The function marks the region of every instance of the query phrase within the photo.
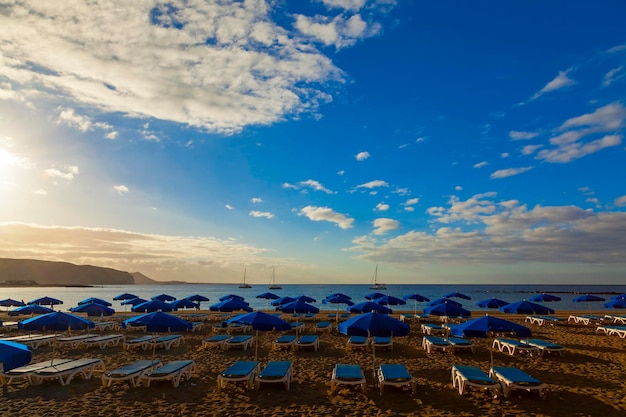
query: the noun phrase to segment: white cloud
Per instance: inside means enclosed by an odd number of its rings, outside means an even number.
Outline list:
[[[624,67],[620,66],[611,70],[604,75],[602,85],[603,83],[603,86],[607,87],[614,83],[614,82],[619,80],[625,77],[626,75],[624,71]]]
[[[260,218],[265,218],[270,219],[274,218],[274,215],[273,214],[269,212],[255,211],[251,211],[249,214],[250,216]]]
[[[390,231],[397,230],[399,227],[399,222],[395,220],[388,218],[378,218],[373,221],[374,230],[373,233],[375,235],[380,235],[385,234]]]
[[[377,203],[375,210],[380,211],[385,211],[389,210],[390,206],[388,204],[384,203],[379,203],[378,205]]]
[[[543,145],[527,145],[522,148],[521,153],[523,155],[530,155],[534,153],[543,147]]]
[[[507,152],[504,152],[500,154],[501,158],[507,158],[511,155]]]
[[[299,214],[305,216],[313,221],[326,221],[334,223],[342,229],[348,229],[352,227],[354,220],[346,215],[338,213],[327,207],[306,206],[301,210]]]
[[[492,173],[489,177],[493,179],[504,178],[521,174],[533,169],[534,168],[530,166],[528,167],[524,167],[504,169],[498,170]]]
[[[458,185],[454,187],[454,190],[458,191],[462,191],[463,189],[463,187]]]
[[[328,194],[334,194],[333,190],[330,190],[325,187],[319,182],[315,180],[310,179],[305,181],[300,181],[297,185],[288,183],[283,183],[282,188],[297,190],[301,190],[303,188],[309,188],[315,191],[320,191],[324,192]]]
[[[488,165],[488,162],[484,161],[482,161],[473,165],[474,168],[481,168]]]
[[[559,90],[570,86],[576,83],[573,79],[569,78],[568,73],[571,71],[560,71],[558,75],[554,79],[549,82],[538,92],[534,94],[531,100],[534,100],[538,98],[547,93]]]
[[[311,39],[271,19],[276,10],[262,2],[190,2],[167,8],[146,3],[111,0],[111,7],[101,7],[97,3],[74,1],[71,5],[30,1],[11,4],[4,8],[0,21],[3,28],[3,42],[0,46],[0,71],[13,87],[11,97],[25,102],[44,99],[39,92],[46,91],[45,100],[77,107],[127,115],[132,117],[161,119],[203,128],[212,132],[234,133],[249,125],[265,125],[306,112],[314,112],[319,105],[332,99],[319,86],[329,82],[343,82],[343,73],[311,43]],[[312,18],[302,17],[312,26],[319,25],[321,43],[344,47],[380,32],[380,26],[376,21],[366,22],[361,15],[344,16],[342,9],[334,9],[336,16],[317,24]],[[88,121],[67,115],[65,119],[79,129],[87,129]],[[332,32],[331,38],[324,37]]]
[[[107,130],[111,130],[114,128],[107,123],[99,122],[94,122],[87,116],[77,114],[73,108],[58,108],[59,113],[57,117],[56,123],[60,125],[63,124],[71,127],[81,132],[91,131],[96,129]],[[118,134],[115,132],[109,132],[106,136],[110,139],[114,139]]]
[[[357,161],[363,161],[369,158],[370,156],[369,152],[363,151],[365,152],[359,152],[355,157]]]
[[[129,188],[127,186],[123,185],[116,185],[112,187],[119,195],[123,195],[129,192]]]
[[[65,166],[61,170],[54,168],[47,169],[43,172],[48,176],[54,178],[58,178],[70,181],[74,179],[79,173],[79,168],[76,166]]]
[[[354,11],[358,11],[363,7],[367,0],[318,0],[330,8],[340,8],[345,10]]]
[[[235,208],[229,204],[226,204],[225,207],[226,208],[229,210],[233,210]]]
[[[261,203],[263,202],[262,198],[258,197],[252,197],[250,201],[254,204]]]
[[[381,30],[381,24],[374,22],[367,22],[363,20],[362,16],[357,13],[349,17],[343,15],[339,15],[332,17],[319,15],[312,17],[301,15],[296,15],[295,27],[304,35],[312,37],[327,46],[333,46],[338,49],[344,48],[355,44],[360,40],[377,35]]]
[[[419,198],[411,198],[404,202],[404,205],[407,206],[415,205],[419,203]]]
[[[532,132],[514,131],[510,131],[509,133],[509,137],[513,140],[515,141],[520,140],[525,140],[532,139],[538,136],[539,134],[540,133]]]
[[[626,195],[622,196],[621,196],[615,199],[614,202],[615,206],[620,207],[626,207]]]
[[[357,184],[357,188],[364,188],[371,189],[383,187],[389,187],[388,183],[382,180],[376,180],[368,182],[358,185]]]
[[[602,138],[586,143],[577,142],[564,145],[552,150],[546,150],[540,151],[537,157],[544,160],[557,163],[565,163],[599,151],[606,148],[620,145],[622,142],[622,136],[616,135],[609,135]]]

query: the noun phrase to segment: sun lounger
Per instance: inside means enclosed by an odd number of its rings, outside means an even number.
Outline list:
[[[192,373],[196,372],[196,363],[192,360],[179,360],[167,363],[143,374],[140,378],[140,382],[147,387],[149,387],[151,382],[154,381],[170,380],[174,388],[179,386],[181,379],[190,380]]]
[[[540,326],[542,326],[546,324],[554,325],[564,321],[564,319],[562,318],[557,317],[553,316],[527,316],[525,320],[525,321],[530,323],[531,324],[536,324]]]
[[[607,314],[609,315],[605,315],[605,318],[614,322],[612,323],[619,324],[626,324],[626,315],[615,315]],[[3,323],[6,324],[8,323]]]
[[[216,335],[211,337],[210,337],[203,340],[202,344],[202,348],[210,348],[215,347],[223,349],[223,344],[233,336],[227,335]]]
[[[482,390],[488,390],[492,392],[494,396],[498,394],[501,388],[500,383],[490,377],[478,367],[472,366],[453,365],[451,375],[453,387],[457,389],[461,395],[469,392],[470,388],[476,388]]]
[[[377,336],[373,338],[372,343],[372,348],[378,350],[385,350],[387,349],[392,351],[393,349],[393,338],[389,337],[385,337]]]
[[[47,380],[58,380],[60,384],[64,386],[69,384],[76,375],[80,376],[84,379],[90,379],[94,372],[97,370],[104,372],[104,363],[102,359],[94,358],[84,358],[56,364],[36,370],[29,375],[29,380],[32,384],[37,385]]]
[[[414,395],[416,392],[416,380],[411,375],[404,364],[381,364],[378,368],[378,377],[380,392],[381,396],[383,394],[384,386],[387,385],[398,387],[403,387],[408,386]]]
[[[403,322],[409,322],[416,318],[415,314],[400,314],[399,316],[399,320]]]
[[[422,332],[427,335],[442,335],[445,333],[445,329],[440,325],[431,323],[424,323],[420,325],[421,332]]]
[[[150,341],[149,343],[149,347],[155,349],[163,348],[169,351],[173,347],[179,347],[183,340],[183,336],[179,334],[175,334],[171,335],[167,335],[159,337]]]
[[[241,348],[246,351],[252,345],[253,341],[253,336],[249,335],[242,335],[236,336],[231,338],[224,342],[223,347],[226,351],[232,348]]]
[[[498,349],[501,352],[505,352],[512,356],[516,354],[523,354],[527,353],[531,356],[538,352],[538,348],[534,346],[513,339],[501,338],[496,338],[493,342],[492,348]]]
[[[37,349],[41,346],[48,345],[52,345],[57,337],[63,336],[59,334],[35,334],[33,335],[25,335],[3,338],[1,340],[11,341],[27,345],[33,349]]]
[[[307,348],[313,348],[315,352],[319,349],[320,343],[318,335],[302,335],[296,342],[294,346],[296,350]]]
[[[25,366],[15,368],[9,371],[4,371],[0,372],[0,381],[2,385],[7,385],[14,381],[14,380],[27,379],[36,371],[40,369],[47,368],[54,365],[59,365],[67,362],[71,362],[73,359],[63,359],[59,358],[57,359],[49,360],[32,364],[25,365]]]
[[[622,338],[626,338],[626,326],[610,326],[606,325],[604,326],[598,326],[596,330],[596,333],[600,332],[598,331],[602,331],[607,335],[616,335]]]
[[[191,322],[192,326],[190,330],[192,332],[197,332],[203,329],[204,327],[204,323],[202,322]]]
[[[97,346],[101,349],[104,349],[108,347],[118,346],[122,341],[122,344],[125,339],[124,335],[120,334],[112,334],[108,335],[99,336],[94,338],[90,338],[84,339],[80,345],[90,348],[89,347]]]
[[[339,385],[359,385],[364,393],[366,389],[366,380],[360,365],[348,364],[336,364],[333,370],[331,378],[331,394],[334,393]]]
[[[446,340],[438,336],[423,336],[422,346],[427,353],[431,353],[436,350],[440,351],[445,352],[451,347],[450,343]]]
[[[586,325],[593,324],[602,323],[602,322],[604,318],[603,316],[591,315],[570,315],[568,318],[568,322],[573,321],[578,324],[582,324]]]
[[[291,322],[291,329],[296,331],[297,332],[302,332],[304,329],[304,322]]]
[[[223,326],[222,323],[218,323],[217,325],[213,326],[213,331],[216,332],[220,332],[224,331],[228,334],[230,334],[238,332],[246,332],[250,330],[250,326],[244,324],[232,323],[228,324],[227,326]]]
[[[3,330],[9,331],[18,329],[18,322],[16,321],[6,321],[4,322],[0,322],[0,330],[5,331]]]
[[[102,378],[102,383],[104,387],[110,387],[115,382],[129,381],[132,387],[138,386],[140,378],[146,373],[161,365],[161,360],[139,360],[137,361],[114,370],[103,373]]]
[[[525,390],[529,392],[536,391],[541,398],[545,399],[547,392],[547,385],[541,381],[527,374],[518,368],[512,367],[493,367],[490,371],[490,377],[496,379],[500,382],[504,396],[509,397],[513,389]]]
[[[316,313],[306,313],[304,316],[304,320],[310,321],[314,321],[316,319],[317,315]]]
[[[159,337],[155,335],[145,335],[132,339],[123,341],[123,350],[129,350],[138,349],[147,350],[150,345],[150,342]]]
[[[356,348],[367,349],[369,345],[369,340],[367,337],[361,336],[352,336],[348,339],[346,347],[347,350],[351,350]]]
[[[253,386],[255,377],[258,372],[259,364],[257,361],[237,361],[227,369],[218,375],[217,382],[218,389],[222,389],[226,383],[246,382],[251,389]]]
[[[97,330],[101,331],[112,330],[120,330],[121,326],[119,322],[115,321],[106,321],[102,322],[94,322],[94,329]]]
[[[546,354],[556,354],[562,357],[562,353],[565,349],[563,345],[558,344],[548,341],[540,339],[522,339],[521,342],[537,348],[539,352],[540,356],[544,356]]]
[[[281,336],[274,340],[272,344],[272,349],[275,350],[284,349],[284,348],[293,350],[297,339],[295,335],[281,335]]]
[[[449,337],[445,339],[450,345],[450,351],[453,355],[458,351],[464,352],[469,351],[470,353],[474,353],[474,345],[472,341],[463,338],[455,337]]]
[[[59,337],[55,339],[55,343],[57,347],[65,346],[69,346],[69,348],[74,349],[78,348],[85,340],[92,338],[99,337],[97,334],[90,333],[88,334],[84,334],[80,335],[63,337]]]
[[[255,385],[258,390],[261,383],[284,383],[286,390],[290,389],[291,382],[293,381],[293,367],[291,361],[272,361],[267,364],[255,378]]]
[[[330,332],[332,329],[332,322],[328,321],[320,321],[322,322],[318,322],[315,327],[315,332],[324,332],[322,331]]]

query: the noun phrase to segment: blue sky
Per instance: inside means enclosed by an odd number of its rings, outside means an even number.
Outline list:
[[[0,257],[47,259],[139,271],[155,279],[201,282],[239,282],[245,268],[250,283],[266,285],[273,269],[282,283],[369,283],[377,263],[380,280],[389,283],[622,283],[626,272],[626,35],[624,2],[543,1],[423,2],[403,0],[324,0],[294,1],[247,1],[21,2],[0,7],[0,238]]]

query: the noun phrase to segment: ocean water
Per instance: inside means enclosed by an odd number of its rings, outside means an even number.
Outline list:
[[[357,285],[285,285],[279,290],[269,290],[266,285],[255,285],[251,288],[245,289],[238,288],[238,284],[185,284],[183,285],[148,285],[73,287],[0,287],[0,299],[11,298],[27,302],[39,297],[48,296],[63,300],[63,305],[55,306],[55,310],[65,311],[77,305],[79,301],[89,297],[98,297],[113,303],[113,308],[121,312],[130,310],[132,306],[121,306],[119,301],[113,301],[114,296],[127,292],[145,299],[164,293],[174,296],[178,299],[197,294],[208,297],[210,301],[201,303],[201,309],[207,309],[211,305],[218,302],[220,297],[230,294],[242,295],[254,310],[272,308],[265,299],[256,298],[260,293],[271,292],[279,296],[292,296],[306,295],[317,300],[314,305],[322,311],[333,312],[346,309],[345,305],[322,304],[322,299],[332,293],[339,292],[350,296],[355,303],[365,301],[365,296],[375,291],[363,284]],[[557,311],[564,310],[596,311],[601,310],[612,311],[604,308],[603,302],[587,303],[576,303],[571,300],[581,294],[592,293],[609,300],[612,295],[626,293],[626,285],[479,285],[387,285],[387,289],[379,292],[401,298],[414,292],[434,300],[452,292],[459,292],[472,298],[471,300],[453,299],[463,304],[464,308],[474,311],[489,311],[475,306],[478,301],[493,297],[512,302],[528,299],[537,294],[544,292],[559,295],[563,299],[557,302],[545,303],[545,305]],[[427,303],[415,303],[411,300],[407,300],[407,305],[390,307],[395,311],[405,311],[422,310]]]

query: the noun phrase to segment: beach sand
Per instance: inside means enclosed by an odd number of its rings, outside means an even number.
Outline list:
[[[217,390],[216,376],[237,360],[253,360],[256,351],[201,349],[202,339],[212,335],[209,322],[203,331],[184,334],[186,340],[180,347],[169,350],[145,351],[124,351],[121,346],[104,349],[76,349],[41,347],[33,351],[33,362],[56,358],[98,357],[103,359],[108,370],[113,369],[139,359],[158,358],[165,362],[180,359],[192,359],[197,363],[198,373],[175,389],[169,382],[155,382],[149,387],[134,388],[123,382],[104,389],[98,375],[89,380],[77,378],[64,388],[54,381],[35,386],[20,382],[9,385],[1,395],[0,416],[110,416],[121,415],[144,416],[206,416],[217,415],[240,416],[317,416],[321,415],[386,416],[420,415],[427,416],[626,416],[626,339],[595,332],[595,326],[574,325],[570,323],[553,326],[530,326],[534,337],[547,339],[566,346],[563,356],[530,357],[526,356],[511,356],[498,352],[494,353],[495,366],[515,366],[549,385],[547,399],[542,400],[535,394],[514,392],[510,398],[477,392],[462,396],[451,385],[450,373],[452,364],[477,366],[488,372],[490,357],[487,339],[474,339],[478,347],[475,353],[426,353],[421,346],[422,336],[419,324],[412,323],[410,336],[395,339],[393,351],[376,351],[376,363],[403,363],[417,380],[417,392],[413,396],[407,389],[387,388],[382,396],[372,375],[373,360],[371,351],[345,350],[347,336],[336,333],[320,332],[321,348],[317,351],[271,350],[271,343],[279,333],[260,332],[259,360],[262,365],[271,360],[293,360],[295,380],[288,393],[282,384],[264,384],[260,390],[250,390],[246,386],[229,384],[221,391]],[[330,395],[330,379],[333,368],[336,363],[360,364],[368,380],[366,393],[354,388],[342,388]],[[491,313],[523,323],[524,316],[507,316]],[[141,335],[136,331],[124,331],[128,339]],[[312,333],[312,324],[307,322],[305,332]]]

